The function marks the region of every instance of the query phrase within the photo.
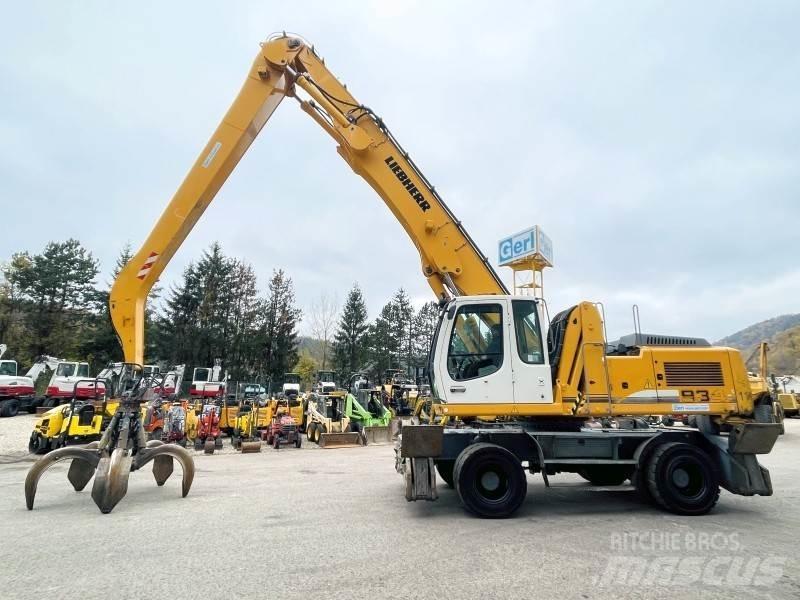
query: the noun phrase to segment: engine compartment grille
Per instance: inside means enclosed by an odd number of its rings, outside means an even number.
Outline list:
[[[667,386],[724,386],[724,381],[721,363],[717,362],[665,362],[664,367],[666,378]]]

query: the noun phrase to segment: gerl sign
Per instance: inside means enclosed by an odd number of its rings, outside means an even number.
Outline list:
[[[537,225],[531,228],[513,235],[500,241],[498,248],[498,265],[502,266],[536,256],[542,259],[546,266],[553,266],[553,249],[551,240]]]

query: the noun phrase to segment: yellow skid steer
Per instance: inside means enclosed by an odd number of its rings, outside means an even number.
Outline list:
[[[316,395],[311,397],[308,402],[306,431],[308,440],[318,444],[320,448],[329,448],[352,447],[363,445],[363,438],[357,430],[352,430],[350,418],[346,416],[344,408],[346,398],[340,394],[331,394],[329,395]]]

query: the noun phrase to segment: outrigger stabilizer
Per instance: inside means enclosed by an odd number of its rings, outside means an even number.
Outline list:
[[[66,446],[49,453],[37,461],[28,472],[25,483],[25,493],[27,509],[32,510],[39,480],[45,470],[57,462],[66,459],[72,460],[67,476],[75,491],[82,491],[94,475],[92,498],[103,514],[110,513],[127,492],[129,474],[153,460],[153,474],[158,486],[162,486],[173,473],[173,458],[182,466],[182,497],[186,496],[190,490],[195,470],[192,457],[185,449],[175,444],[168,444],[155,440],[147,441],[141,420],[141,403],[147,400],[146,396],[153,394],[149,378],[140,377],[129,392],[124,393],[118,409],[111,419],[100,440],[84,446]],[[136,368],[141,369],[138,365],[124,365]]]

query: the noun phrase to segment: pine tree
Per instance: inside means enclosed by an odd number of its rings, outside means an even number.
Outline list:
[[[437,302],[429,301],[422,305],[414,318],[414,336],[412,341],[413,347],[413,367],[419,367],[426,366],[428,354],[438,322],[439,316],[439,308]]]
[[[269,295],[266,302],[264,313],[264,321],[261,332],[262,345],[261,360],[262,370],[275,382],[282,381],[284,373],[288,372],[296,364],[298,355],[297,348],[297,334],[296,327],[302,313],[295,305],[295,299],[292,281],[281,269],[274,271],[269,284]]]
[[[334,336],[333,344],[334,364],[343,381],[347,379],[350,374],[360,369],[364,364],[367,354],[367,334],[369,329],[367,308],[360,288],[356,282],[348,294],[346,302]]]
[[[15,256],[12,265],[17,265],[7,273],[6,280],[18,289],[28,305],[26,312],[27,328],[31,336],[27,349],[30,355],[49,354],[72,357],[80,344],[79,336],[96,300],[95,278],[98,272],[98,261],[75,238],[62,242],[49,242],[42,253],[34,256],[23,253]]]
[[[369,362],[372,367],[371,376],[378,381],[387,369],[398,368],[396,357],[398,353],[398,346],[392,325],[394,318],[392,302],[388,302],[383,308],[369,328],[368,337],[368,352]]]

